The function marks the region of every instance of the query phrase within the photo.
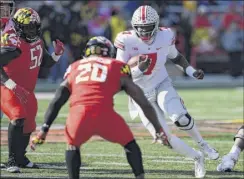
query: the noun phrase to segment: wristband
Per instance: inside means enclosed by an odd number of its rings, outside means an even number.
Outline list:
[[[186,74],[191,77],[195,78],[193,75],[193,74],[196,70],[191,66],[188,66],[185,71],[186,71]]]
[[[45,124],[42,125],[41,130],[46,133],[47,131],[48,133],[49,129],[50,126],[45,123]]]
[[[139,66],[136,66],[131,68],[131,73],[134,78],[135,78],[143,74],[143,72],[137,67]]]
[[[17,84],[11,79],[9,79],[4,83],[5,87],[6,87],[11,90],[13,90],[16,86]]]
[[[61,56],[62,55],[56,55],[54,51],[51,55],[53,60],[56,62],[58,61]]]

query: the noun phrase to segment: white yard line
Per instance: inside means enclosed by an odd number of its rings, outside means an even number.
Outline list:
[[[129,166],[129,164],[128,163],[124,163],[112,162],[94,162],[91,164],[100,165],[111,165],[116,166],[114,165],[119,166]]]
[[[170,161],[175,162],[179,161],[179,163],[185,162],[186,163],[191,163],[193,160],[189,158],[182,157],[176,156],[163,156],[143,155],[143,158],[152,159],[157,159],[155,160],[151,160],[154,162],[159,162]],[[100,154],[92,153],[94,154],[88,153],[83,153],[82,156],[91,157],[109,157],[124,158],[125,156],[126,155],[116,154]],[[29,152],[28,155],[45,156],[64,156],[64,153],[54,153],[36,152]],[[8,152],[6,151],[2,151],[1,154],[8,154]],[[242,162],[244,160],[238,160]],[[206,160],[210,160],[208,159],[206,158]],[[157,160],[160,159],[162,160]]]

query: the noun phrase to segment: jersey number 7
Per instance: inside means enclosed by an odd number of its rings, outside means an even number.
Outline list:
[[[85,63],[87,64],[82,64],[78,66],[78,70],[80,70],[80,73],[77,75],[76,80],[76,84],[81,82],[90,81],[88,80],[99,82],[105,82],[107,78],[108,68],[107,66],[97,63]]]
[[[152,60],[150,65],[147,70],[142,74],[146,75],[150,75],[151,74],[153,69],[154,69],[157,59],[157,53],[152,53],[148,54],[143,54],[146,55]]]

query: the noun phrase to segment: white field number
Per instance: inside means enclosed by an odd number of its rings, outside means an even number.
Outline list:
[[[29,69],[33,69],[40,66],[41,65],[43,50],[41,46],[42,45],[37,45],[37,46],[31,49],[30,48],[31,56],[31,60],[33,63],[33,65],[29,67],[31,68]],[[36,51],[40,51],[38,56],[34,54]]]
[[[94,64],[88,63],[84,64],[82,64],[78,66],[78,70],[80,70],[81,71],[77,77],[76,78],[76,84],[80,82],[89,81],[89,80],[99,82],[105,82],[107,78],[108,68],[107,66],[97,63],[92,63]],[[99,72],[99,71],[101,71],[100,75]]]

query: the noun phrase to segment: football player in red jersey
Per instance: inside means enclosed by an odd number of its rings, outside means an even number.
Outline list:
[[[15,4],[14,0],[0,0],[0,27],[1,33],[3,33],[5,26],[9,19],[13,14],[15,10]],[[3,114],[1,110],[0,111],[0,119],[2,118]]]
[[[40,39],[41,29],[41,23],[40,18],[37,12],[30,8],[20,8],[10,20],[14,24],[1,35],[0,67],[1,81],[1,109],[6,116],[10,119],[8,130],[9,154],[9,158],[6,166],[8,172],[20,172],[19,167],[27,167],[32,168],[36,166],[33,163],[29,161],[25,155],[27,147],[29,143],[31,133],[35,130],[36,126],[35,119],[37,111],[37,101],[34,94],[34,90],[37,80],[40,67],[45,67],[49,68],[58,61],[59,57],[63,54],[64,48],[63,43],[58,40],[54,41],[55,51],[51,56],[44,47],[44,42]]]
[[[4,29],[4,28],[10,17],[14,14],[15,8],[15,1],[13,0],[0,0],[0,28],[1,30]]]
[[[66,162],[70,179],[79,179],[80,157],[80,146],[86,142],[94,135],[98,135],[111,142],[119,144],[124,147],[128,161],[136,178],[144,178],[144,173],[140,148],[137,144],[129,128],[121,116],[114,111],[113,106],[113,96],[120,91],[123,90],[135,100],[143,110],[145,114],[153,124],[156,130],[158,137],[167,145],[169,144],[158,122],[156,114],[153,108],[148,101],[139,87],[133,83],[130,74],[130,69],[128,65],[122,62],[116,61],[113,57],[114,48],[111,42],[104,37],[99,36],[89,40],[85,49],[85,58],[75,62],[69,66],[62,82],[49,106],[45,115],[45,120],[41,130],[36,137],[33,138],[32,143],[34,145],[43,143],[46,137],[48,130],[55,119],[59,111],[66,101],[70,98],[70,111],[66,123],[65,132],[67,141]]]

